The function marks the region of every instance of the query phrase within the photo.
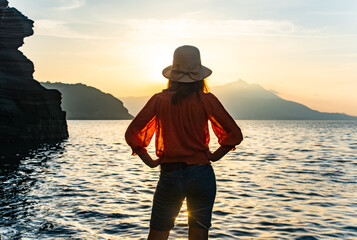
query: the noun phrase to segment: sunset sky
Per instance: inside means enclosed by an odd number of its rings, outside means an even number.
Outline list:
[[[330,112],[342,112],[357,116],[357,0],[183,0],[179,1],[145,0],[9,0],[10,6],[16,8],[35,22],[35,35],[26,39],[25,44],[21,49],[35,64],[35,78],[40,81],[75,83],[80,82],[100,89],[117,97],[150,95],[164,88],[167,80],[161,75],[162,69],[171,64],[173,51],[179,46],[184,44],[195,45],[201,50],[202,62],[214,71],[209,80],[209,86],[221,85],[241,79],[249,83],[256,83],[286,99],[300,102],[314,109]]]

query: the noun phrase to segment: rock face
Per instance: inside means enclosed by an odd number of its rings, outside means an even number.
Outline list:
[[[34,67],[33,63],[20,52],[18,48],[23,45],[23,38],[33,35],[33,21],[27,18],[14,8],[9,8],[7,0],[0,0],[0,143],[7,142],[36,141],[44,141],[59,140],[68,137],[67,124],[65,118],[65,113],[61,108],[61,94],[56,90],[48,90],[41,86],[37,81],[33,79]]]
[[[41,83],[41,85],[49,89],[55,89],[59,90],[62,94],[63,98],[62,105],[67,114],[67,119],[86,120],[122,120],[131,119],[134,117],[128,113],[128,109],[124,108],[123,102],[111,95],[112,94],[105,93],[93,87],[78,83],[79,84],[75,84],[53,83],[47,82],[45,83]]]

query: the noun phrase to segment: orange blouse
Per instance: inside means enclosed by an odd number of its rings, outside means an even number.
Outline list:
[[[206,153],[209,149],[208,144],[210,140],[208,125],[208,120],[210,120],[213,130],[218,139],[220,145],[236,146],[244,139],[240,129],[235,122],[216,97],[211,93],[205,93],[201,90],[198,94],[193,94],[186,98],[182,99],[179,104],[174,105],[170,102],[174,92],[164,91],[154,95],[132,121],[129,126],[125,134],[126,141],[132,149],[134,155],[139,154],[145,151],[155,133],[155,139],[156,155],[163,158],[162,163],[179,162],[185,162],[188,164],[202,164],[209,163]]]

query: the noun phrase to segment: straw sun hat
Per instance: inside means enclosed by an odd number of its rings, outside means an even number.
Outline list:
[[[212,74],[212,71],[208,68],[202,65],[201,64],[200,54],[199,49],[193,46],[186,45],[179,47],[175,50],[173,58],[173,64],[165,68],[162,73],[164,77],[177,82],[189,83],[198,81],[202,80]]]

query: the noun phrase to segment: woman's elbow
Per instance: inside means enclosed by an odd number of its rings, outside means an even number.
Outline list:
[[[132,146],[136,141],[137,140],[138,132],[133,128],[129,126],[126,131],[124,135],[126,141],[128,145]]]
[[[242,133],[240,129],[238,129],[236,133],[237,139],[237,145],[238,145],[242,142],[244,138]]]
[[[132,135],[133,134],[131,134],[129,129],[127,129],[124,135],[126,143],[130,145],[131,140],[130,140]]]

